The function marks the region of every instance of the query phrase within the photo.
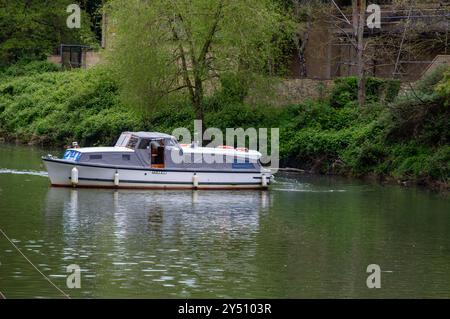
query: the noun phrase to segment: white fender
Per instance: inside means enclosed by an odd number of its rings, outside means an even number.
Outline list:
[[[266,175],[262,175],[261,181],[262,179],[262,185],[263,187],[267,187],[267,179]]]
[[[199,183],[198,180],[198,176],[196,174],[195,172],[192,178],[192,180],[194,188],[197,188]]]
[[[117,171],[114,175],[114,184],[115,186],[119,186],[119,180],[120,182],[119,178],[119,174]]]
[[[79,180],[78,175],[79,175],[78,173],[78,169],[75,167],[73,167],[71,171],[71,182],[73,186],[76,186],[78,184]]]

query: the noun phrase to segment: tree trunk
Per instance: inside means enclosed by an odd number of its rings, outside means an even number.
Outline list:
[[[365,84],[364,61],[364,30],[365,22],[366,0],[353,0],[353,27],[355,39],[357,40],[357,63],[356,67],[358,89],[358,102],[361,108],[365,103]]]
[[[203,102],[202,95],[196,88],[194,95],[192,99],[192,101],[195,111],[196,120],[201,120],[203,121],[204,114],[203,113]]]
[[[196,119],[202,121],[202,132],[201,141],[202,147],[207,142],[203,140],[205,130],[204,119],[203,100],[204,96],[202,74],[208,73],[208,68],[206,64],[207,55],[209,51],[214,37],[217,31],[223,6],[224,4],[224,0],[220,0],[214,16],[214,21],[199,54],[197,59],[195,55],[195,51],[193,48],[192,36],[189,36],[191,45],[191,51],[190,53],[191,57],[194,80],[194,87],[193,102],[196,114]]]
[[[308,42],[310,33],[311,25],[310,17],[308,17],[307,27],[305,31],[301,40],[302,42],[298,49],[298,54],[300,65],[300,78],[306,78],[307,76],[307,70],[305,54],[306,46]]]
[[[295,42],[297,51],[297,55],[299,59],[299,78],[307,78],[307,70],[305,52],[307,43],[308,43],[310,33],[312,24],[312,12],[307,11],[307,18],[305,31],[301,35],[300,32],[296,32],[295,37]],[[301,5],[299,0],[293,0],[294,8],[295,15],[297,19],[301,19],[301,14],[300,9]]]
[[[204,146],[207,141],[204,141],[203,138],[205,130],[204,120],[203,99],[203,84],[200,78],[198,77],[196,72],[193,72],[196,74],[194,80],[195,87],[194,88],[194,93],[192,97],[192,102],[194,107],[196,120],[201,120],[202,123],[201,128],[202,126],[202,131],[200,132],[201,136],[197,137],[199,138],[200,146]]]
[[[300,51],[299,50],[298,54],[300,66],[299,69],[299,77],[302,78],[306,78],[307,76],[307,74],[306,61],[304,52]]]

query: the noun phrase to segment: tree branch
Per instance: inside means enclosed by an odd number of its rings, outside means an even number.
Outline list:
[[[202,64],[205,59],[206,55],[208,52],[214,36],[217,30],[218,25],[220,20],[220,17],[223,6],[223,0],[220,0],[219,4],[216,10],[216,12],[214,18],[215,19],[211,29],[210,30],[207,37],[205,42],[199,55],[198,62],[199,60]]]
[[[180,52],[180,56],[182,65],[182,70],[184,81],[186,85],[192,98],[194,97],[194,89],[189,77],[186,59],[186,56],[182,44],[173,24],[173,21],[168,21],[171,25],[171,27],[174,39],[178,42],[178,48]]]

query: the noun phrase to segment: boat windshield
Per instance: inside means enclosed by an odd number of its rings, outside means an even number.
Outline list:
[[[170,146],[174,147],[178,146],[178,143],[176,139],[174,138],[169,138],[171,139],[166,139],[165,144],[166,142],[166,146]]]
[[[125,145],[126,147],[131,149],[135,149],[137,144],[139,140],[139,138],[133,135],[128,139],[128,141],[126,145]]]
[[[115,145],[117,147],[126,147],[132,135],[128,133],[122,133],[117,141]]]
[[[80,152],[73,150],[66,150],[63,157],[64,160],[76,161],[77,163],[80,160],[81,154]]]
[[[148,149],[151,141],[163,141],[166,146],[178,146],[178,142],[175,138],[155,137],[147,137],[139,138],[138,136],[131,133],[122,133],[118,139],[115,145],[117,147],[125,147],[133,149]]]

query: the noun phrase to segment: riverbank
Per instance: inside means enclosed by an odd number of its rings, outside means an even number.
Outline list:
[[[388,181],[394,181],[402,185],[420,185],[437,190],[448,191],[450,180],[450,139],[448,95],[449,77],[443,79],[442,73],[416,87],[414,94],[397,97],[398,86],[395,82],[372,79],[368,81],[368,103],[363,109],[356,105],[356,80],[352,78],[338,79],[326,98],[282,107],[267,105],[249,105],[242,101],[242,92],[235,92],[235,96],[224,95],[222,90],[206,100],[205,126],[223,129],[231,127],[280,127],[280,146],[281,166],[298,168],[309,172],[371,178]],[[84,146],[113,144],[120,132],[128,130],[147,130],[171,133],[174,128],[183,127],[192,129],[194,116],[192,108],[183,100],[149,114],[144,118],[134,110],[126,107],[120,102],[116,85],[105,68],[60,72],[29,72],[25,74],[0,76],[0,138],[7,141],[50,146],[65,146],[75,140]]]

